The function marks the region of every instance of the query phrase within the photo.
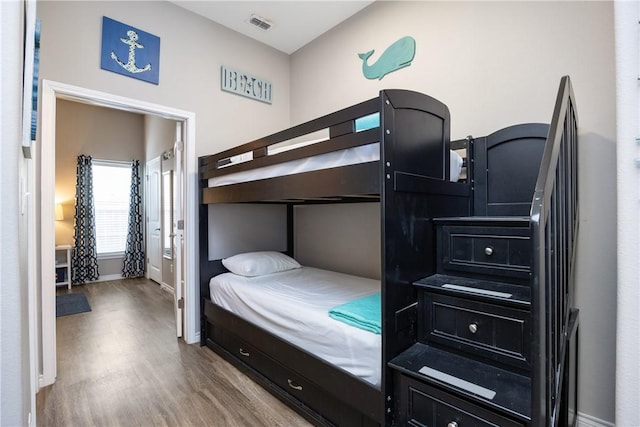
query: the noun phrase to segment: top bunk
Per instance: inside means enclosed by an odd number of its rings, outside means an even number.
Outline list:
[[[385,180],[394,180],[394,187],[409,189],[438,186],[445,182],[458,180],[463,161],[461,155],[449,150],[450,114],[446,105],[428,95],[406,90],[382,90],[377,97],[271,135],[213,155],[201,157],[199,163],[203,204],[255,202],[287,203],[291,204],[380,200]]]

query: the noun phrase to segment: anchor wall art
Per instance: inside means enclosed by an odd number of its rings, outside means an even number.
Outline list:
[[[114,20],[103,16],[102,31],[101,68],[110,71],[155,84],[159,84],[159,66],[160,38],[156,36]]]
[[[409,36],[405,36],[395,42],[385,49],[376,62],[370,65],[366,62],[376,50],[371,50],[365,53],[357,54],[362,61],[362,71],[364,76],[368,79],[376,79],[381,80],[385,75],[410,65],[414,58],[416,45],[415,40]]]

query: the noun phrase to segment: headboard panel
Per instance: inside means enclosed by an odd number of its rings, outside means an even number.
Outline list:
[[[474,216],[529,216],[535,185],[539,172],[540,164],[548,131],[550,125],[537,123],[528,123],[507,127],[485,137],[474,139],[473,144],[474,166]]]
[[[386,166],[385,173],[392,171],[396,173],[407,174],[444,180],[448,179],[450,175],[449,149],[450,137],[450,113],[448,107],[441,102],[426,95],[408,91],[396,90],[382,91],[382,118],[381,123],[385,136],[380,140],[385,144],[381,149]]]

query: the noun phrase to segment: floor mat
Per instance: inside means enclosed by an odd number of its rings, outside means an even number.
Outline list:
[[[64,294],[56,296],[56,316],[58,317],[90,311],[92,310],[84,293],[72,293],[70,294]]]

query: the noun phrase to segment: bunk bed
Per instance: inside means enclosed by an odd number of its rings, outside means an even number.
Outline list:
[[[415,310],[416,292],[410,283],[434,271],[436,260],[431,260],[433,229],[428,219],[436,216],[469,214],[469,185],[451,181],[451,164],[460,165],[460,159],[449,151],[449,110],[444,104],[424,94],[402,90],[383,90],[377,97],[272,135],[200,160],[201,195],[200,236],[208,236],[208,204],[279,203],[287,206],[288,232],[286,254],[293,256],[293,206],[301,204],[328,203],[377,202],[380,206],[381,228],[381,269],[378,287],[381,292],[383,327],[380,335],[379,378],[372,383],[335,366],[214,304],[210,298],[209,282],[212,277],[226,270],[219,260],[209,260],[206,239],[201,239],[200,262],[203,343],[226,356],[276,395],[287,401],[315,422],[343,425],[379,425],[383,422],[388,404],[383,392],[393,380],[384,362],[412,343],[415,335]],[[345,150],[354,151],[363,148],[374,152],[374,157],[353,163],[349,160],[330,167],[274,177],[210,186],[210,181],[227,175],[322,155],[346,157]],[[248,348],[249,344],[273,366],[265,367],[247,364],[234,348]],[[308,384],[297,390],[288,381],[294,377],[306,379]],[[225,335],[245,339],[241,345],[225,345]],[[269,153],[269,148],[285,144],[295,148]],[[298,140],[306,135],[321,142],[310,144]],[[278,383],[279,373],[284,366],[290,375]]]
[[[403,90],[382,90],[378,97],[220,153],[200,158],[200,253],[201,341],[315,424],[347,426],[402,425],[411,419],[431,425],[410,412],[422,404],[436,411],[460,408],[455,414],[486,413],[485,425],[569,425],[576,401],[577,313],[572,304],[573,259],[577,226],[577,127],[569,79],[563,78],[551,124],[526,124],[508,127],[485,137],[449,141],[449,111],[444,104],[424,94]],[[353,285],[356,291],[347,295],[343,286],[320,307],[321,312],[348,300],[380,294],[380,334],[360,330],[356,346],[375,354],[364,370],[342,365],[294,337],[283,334],[264,320],[271,315],[253,312],[258,304],[290,315],[274,323],[306,322],[294,307],[306,297],[256,294],[230,297],[245,300],[245,308],[235,308],[218,291],[234,294],[244,287],[252,289],[270,287],[262,279],[294,276],[291,289],[312,281],[299,274],[325,274],[298,264],[293,257],[294,214],[297,205],[356,202],[380,204],[380,280]],[[429,338],[429,304],[454,292],[447,281],[453,270],[458,278],[457,292],[465,293],[479,282],[493,286],[473,302],[487,305],[487,295],[516,295],[506,305],[528,309],[524,333],[528,342],[521,358],[512,351],[490,351],[486,345],[469,344],[467,338],[454,342]],[[267,257],[284,257],[263,271],[265,278],[227,268],[237,255],[210,256],[213,223],[210,208],[218,206],[257,206],[282,206],[285,226],[284,247],[267,252]],[[525,260],[507,267],[471,258],[455,264],[442,252],[461,223],[484,241],[500,226],[516,233],[514,240],[532,243],[523,250]],[[431,363],[438,354],[439,369],[452,360],[514,379],[519,397],[507,403],[479,397],[424,375],[419,369]],[[336,321],[328,342],[350,341],[349,327]],[[406,399],[420,399],[422,385],[430,391],[429,399],[411,403]],[[514,172],[518,174],[517,191],[504,179]],[[265,255],[262,247],[240,257]],[[343,276],[336,281],[343,283],[362,279]],[[528,158],[518,165],[504,160]],[[351,353],[353,347],[337,352]]]

